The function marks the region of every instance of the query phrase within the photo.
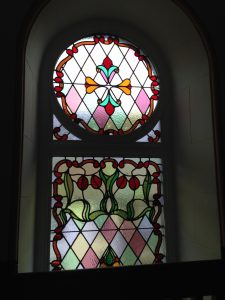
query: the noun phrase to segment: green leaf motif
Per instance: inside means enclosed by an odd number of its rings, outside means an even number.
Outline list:
[[[65,188],[68,201],[67,206],[71,203],[72,195],[73,195],[74,187],[72,179],[69,173],[66,173],[64,179],[64,184]]]
[[[112,194],[112,189],[113,185],[118,177],[119,177],[119,171],[116,169],[114,174],[109,177],[107,181],[106,186],[107,189],[110,194],[111,196]]]
[[[115,182],[119,176],[119,171],[116,169],[114,174],[109,177],[107,181],[106,188],[110,197],[112,203],[112,207],[111,208],[110,213],[112,213],[116,210],[118,209],[118,204],[116,200],[112,191],[113,186]]]
[[[102,65],[100,65],[96,68],[102,70],[107,78],[109,78],[112,72],[116,70],[118,68],[115,66],[111,66],[108,70]]]
[[[155,208],[153,207],[151,207],[151,210],[149,212],[149,221],[152,222],[153,220],[153,218],[155,214]]]
[[[111,104],[115,107],[119,107],[120,106],[110,95],[110,100],[109,100]]]
[[[134,217],[135,212],[134,209],[133,205],[134,201],[133,199],[132,201],[130,201],[127,205],[127,218],[128,220],[132,220]]]
[[[112,72],[116,70],[117,69],[119,68],[115,66],[111,66],[108,71],[107,74],[108,79],[109,78]]]
[[[101,211],[105,212],[106,213],[107,213],[106,204],[108,197],[108,192],[107,187],[106,187],[106,191],[102,200],[100,204]],[[99,175],[105,185],[106,186],[107,186],[107,183],[109,176],[103,173],[103,172],[100,168],[99,173]]]
[[[145,203],[149,203],[149,195],[151,187],[151,176],[149,171],[147,169],[147,173],[143,183],[143,188],[144,200],[147,202]]]
[[[60,216],[63,224],[65,225],[67,222],[67,217],[65,211],[66,210],[61,210],[60,212]]]
[[[64,211],[70,214],[72,218],[73,218],[80,221],[90,221],[90,205],[88,201],[81,199],[80,199],[71,203]]]
[[[106,186],[107,183],[107,179],[108,181],[109,176],[103,173],[102,169],[100,169],[99,172],[100,177]]]

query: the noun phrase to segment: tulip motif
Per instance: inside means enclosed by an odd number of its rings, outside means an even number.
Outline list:
[[[77,184],[78,188],[83,191],[87,189],[88,187],[88,180],[85,175],[81,175],[77,182]]]

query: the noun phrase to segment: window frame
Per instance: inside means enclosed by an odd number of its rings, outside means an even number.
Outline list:
[[[36,203],[35,242],[35,252],[34,271],[48,271],[49,261],[50,209],[51,188],[51,184],[52,170],[52,163],[51,158],[54,156],[80,156],[84,157],[91,156],[105,156],[134,158],[143,157],[161,158],[163,166],[164,215],[165,221],[166,258],[167,262],[175,261],[176,257],[176,235],[172,233],[176,226],[176,218],[175,201],[171,201],[173,188],[172,171],[172,153],[170,140],[171,138],[169,115],[171,107],[167,100],[169,98],[172,103],[172,91],[169,77],[170,76],[161,54],[152,40],[152,45],[149,45],[150,38],[130,25],[119,22],[114,23],[104,20],[93,20],[63,30],[61,34],[56,36],[50,43],[44,54],[40,70],[38,115],[42,117],[38,120],[38,159]],[[53,140],[53,136],[52,132],[53,128],[52,113],[54,109],[52,103],[58,101],[52,89],[53,72],[56,62],[61,53],[70,45],[84,36],[99,34],[103,33],[124,38],[133,43],[144,52],[153,64],[156,69],[160,82],[160,92],[157,107],[146,126],[142,126],[130,134],[119,136],[102,136],[94,135],[88,140],[75,141],[71,140],[65,141],[61,141]],[[159,120],[161,123],[161,143],[138,142],[134,142],[149,132],[156,125]],[[99,139],[104,147],[99,147]],[[40,202],[38,195],[42,195]],[[82,137],[77,133],[78,138]],[[85,136],[84,131],[81,135]],[[124,142],[120,141],[124,138]]]

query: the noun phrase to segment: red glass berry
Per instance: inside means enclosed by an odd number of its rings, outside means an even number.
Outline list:
[[[117,179],[116,184],[118,188],[123,189],[126,187],[127,183],[127,178],[123,175]]]
[[[57,76],[59,77],[63,77],[65,75],[60,71],[56,71]]]
[[[86,190],[88,186],[88,180],[85,175],[83,175],[78,179],[77,184],[78,188],[83,191],[84,190]]]
[[[73,56],[73,51],[71,49],[67,49],[66,52],[68,55]]]
[[[99,38],[98,37],[94,37],[94,41],[96,44],[99,43]]]
[[[74,46],[72,48],[73,53],[77,53],[78,52],[78,48]]]
[[[57,83],[61,83],[62,82],[62,78],[61,77],[57,77],[53,80]]]
[[[140,181],[139,180],[136,176],[132,176],[130,180],[129,181],[129,186],[132,190],[136,190],[140,185]]]
[[[93,175],[91,179],[91,184],[94,189],[99,189],[102,184],[102,179],[97,176],[98,175]]]

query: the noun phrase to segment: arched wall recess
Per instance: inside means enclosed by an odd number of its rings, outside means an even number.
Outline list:
[[[47,51],[51,48],[49,44],[56,45],[57,37],[62,36],[61,44],[69,45],[72,38],[71,33],[78,32],[82,28],[81,34],[93,33],[94,28],[98,31],[100,21],[110,31],[115,30],[115,34],[128,35],[147,49],[153,49],[152,54],[159,63],[162,56],[162,64],[165,74],[164,78],[168,78],[169,84],[165,83],[165,93],[162,97],[163,101],[164,134],[169,131],[169,141],[165,145],[171,159],[167,169],[168,182],[166,186],[169,204],[165,204],[168,217],[168,252],[175,251],[168,261],[185,261],[220,258],[219,220],[218,213],[212,123],[209,66],[206,52],[201,40],[193,25],[186,15],[171,1],[139,1],[138,6],[129,4],[129,13],[127,13],[125,4],[121,7],[118,0],[106,5],[104,1],[98,1],[98,5],[94,2],[89,1],[87,10],[87,2],[61,1],[56,0],[48,3],[42,10],[32,26],[27,43],[25,65],[25,96],[24,119],[23,154],[19,242],[19,272],[33,271],[38,261],[38,271],[47,270],[46,261],[42,261],[35,256],[35,248],[39,248],[42,257],[48,257],[48,247],[40,246],[41,236],[47,240],[49,233],[40,221],[48,220],[49,212],[41,207],[48,207],[41,203],[41,189],[37,189],[38,175],[40,163],[37,149],[41,149],[42,145],[38,145],[38,140],[48,136],[49,132],[40,126],[40,115],[44,125],[48,120],[48,116],[43,114],[39,104],[43,100],[40,96],[49,86],[42,87],[43,82],[40,77],[44,76],[43,59],[52,55]],[[40,207],[41,216],[39,211],[37,227],[35,221],[36,211]],[[116,20],[116,25],[109,26],[109,20]],[[144,8],[139,15],[137,12],[140,8]],[[50,110],[50,103],[44,107]],[[98,23],[90,21],[99,19]],[[87,24],[92,24],[90,30]],[[42,163],[47,163],[44,157]]]

